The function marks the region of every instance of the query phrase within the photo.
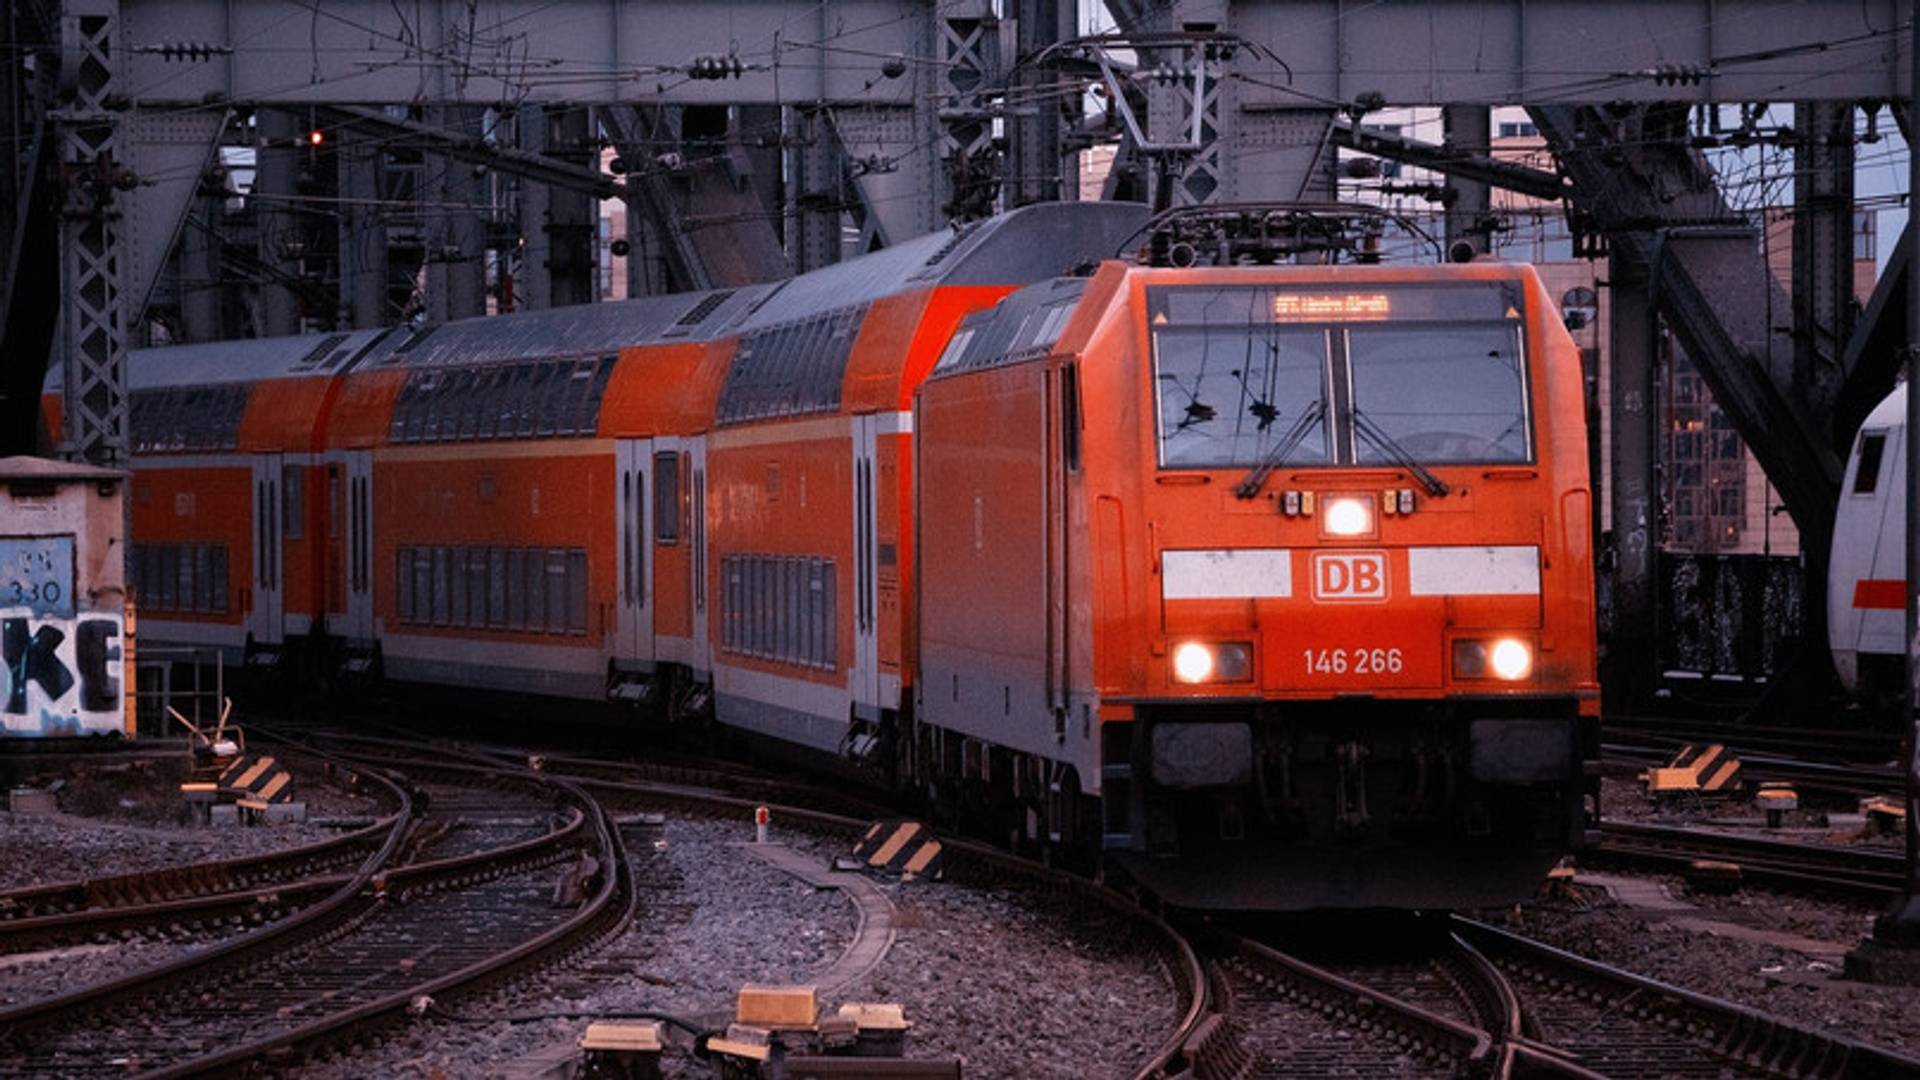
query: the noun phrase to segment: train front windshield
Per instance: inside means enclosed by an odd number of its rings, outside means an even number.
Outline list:
[[[1164,468],[1228,468],[1269,462],[1296,466],[1379,465],[1407,458],[1426,464],[1523,463],[1533,459],[1519,286],[1510,282],[1368,285],[1340,291],[1304,286],[1151,287],[1146,291],[1153,346],[1160,465]]]

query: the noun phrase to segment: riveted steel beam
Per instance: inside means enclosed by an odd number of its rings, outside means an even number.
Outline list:
[[[61,229],[63,411],[60,450],[65,457],[113,467],[125,465],[128,448],[125,357],[128,346],[123,296],[124,249],[119,238],[125,190],[137,182],[123,164],[127,156],[123,143],[120,14],[117,0],[69,0],[61,16],[61,88],[64,104],[55,112],[61,168],[65,184]]]
[[[1792,335],[1776,331],[1790,322],[1792,307],[1761,258],[1751,221],[1728,208],[1709,168],[1678,136],[1684,129],[1684,107],[1618,113],[1550,105],[1530,112],[1573,184],[1574,201],[1608,237],[1615,260],[1645,268],[1656,305],[1781,495],[1808,551],[1824,559],[1843,464],[1828,437],[1829,423],[1794,395]]]
[[[1450,147],[1426,142],[1367,128],[1348,120],[1335,120],[1330,129],[1330,139],[1335,146],[1401,162],[1546,200],[1560,200],[1569,194],[1566,178],[1557,173]]]

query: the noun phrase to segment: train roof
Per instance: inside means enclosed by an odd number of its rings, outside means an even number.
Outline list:
[[[1147,207],[1133,203],[1045,203],[1022,207],[979,222],[946,229],[776,283],[466,319],[435,325],[135,349],[129,363],[130,389],[216,384],[363,371],[615,353],[625,347],[730,338],[894,294],[932,286],[1003,285],[1047,279],[1079,263],[1107,258],[1148,219]],[[47,380],[49,392],[59,392],[57,372]]]
[[[1889,429],[1903,427],[1906,420],[1906,405],[1907,385],[1903,380],[1873,409],[1862,423],[1862,428],[1868,427]]]

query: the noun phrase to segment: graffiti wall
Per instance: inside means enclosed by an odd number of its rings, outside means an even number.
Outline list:
[[[91,611],[76,588],[76,543],[73,535],[19,537],[0,536],[0,688],[0,725],[7,735],[46,736],[117,733],[125,729],[123,617],[119,610]]]

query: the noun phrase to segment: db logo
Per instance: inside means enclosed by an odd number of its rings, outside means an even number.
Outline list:
[[[1387,565],[1385,552],[1314,553],[1312,560],[1312,596],[1317,601],[1377,601],[1388,599]]]

